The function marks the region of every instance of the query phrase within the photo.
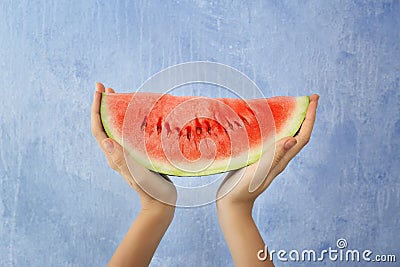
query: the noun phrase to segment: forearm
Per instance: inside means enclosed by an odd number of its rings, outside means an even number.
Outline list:
[[[259,266],[274,266],[269,258],[265,261],[260,261],[257,256],[259,251],[265,249],[265,244],[252,217],[252,205],[247,205],[238,206],[226,205],[217,205],[218,209],[218,213],[219,223],[232,256],[234,263],[236,267]]]
[[[174,211],[172,207],[165,210],[150,210],[146,209],[141,211],[123,239],[113,256],[108,265],[109,267],[116,266],[120,267],[127,266],[148,266],[157,247],[170,224],[172,222]]]

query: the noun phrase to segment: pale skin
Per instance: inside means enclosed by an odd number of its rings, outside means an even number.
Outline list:
[[[284,138],[277,142],[272,163],[267,175],[260,186],[254,192],[249,192],[249,186],[253,178],[259,175],[264,175],[263,171],[259,168],[258,164],[253,164],[233,173],[229,179],[235,178],[235,176],[241,176],[241,178],[236,186],[227,194],[216,202],[217,207],[219,223],[231,253],[235,266],[239,267],[254,266],[274,266],[269,258],[265,261],[258,260],[257,255],[258,251],[265,248],[265,244],[252,217],[252,210],[254,203],[258,196],[264,192],[275,178],[284,170],[292,158],[294,158],[309,141],[315,120],[319,96],[317,95],[312,95],[305,119],[298,134],[294,137],[290,137]],[[259,165],[262,166],[262,161],[268,161],[268,157],[266,153],[260,160]]]
[[[309,141],[314,124],[319,95],[312,95],[305,120],[298,134],[294,137],[287,137],[277,142],[272,164],[266,164],[265,171],[258,171],[264,167],[263,162],[269,161],[266,155],[257,163],[230,173],[226,183],[222,185],[219,192],[222,196],[216,201],[219,223],[232,256],[235,266],[239,267],[256,266],[274,266],[270,260],[262,261],[258,260],[257,255],[259,250],[264,249],[265,244],[252,217],[252,208],[257,197],[266,190],[273,180],[283,171],[290,161]],[[136,182],[132,174],[144,176],[143,179],[165,179],[164,176],[151,172],[137,164],[133,163],[127,164],[122,147],[115,141],[107,137],[102,126],[99,109],[100,110],[101,92],[115,93],[113,89],[104,87],[102,83],[96,83],[96,90],[91,111],[91,126],[93,134],[106,157],[107,161],[111,168],[117,171],[138,194],[142,207],[140,212],[115,252],[107,266],[148,266],[157,247],[173,219],[175,207],[161,202],[147,194]],[[172,184],[164,189],[163,193],[171,196],[172,200],[167,201],[171,203],[176,197],[176,191]],[[235,179],[239,180],[235,187],[226,194],[224,185]],[[264,182],[254,190],[249,190],[252,179],[260,179]]]
[[[100,108],[101,93],[106,91],[112,93],[115,91],[110,88],[105,89],[103,84],[97,83],[91,111],[91,124],[92,132],[102,150],[106,157],[107,161],[111,168],[118,172],[137,193],[139,196],[141,204],[141,210],[125,236],[118,247],[107,266],[111,267],[116,266],[122,267],[127,266],[148,266],[156,249],[172,220],[174,215],[175,207],[170,205],[165,204],[151,197],[138,186],[135,180],[132,176],[125,159],[122,147],[115,141],[107,137],[102,125],[99,112]],[[160,175],[149,171],[137,164],[136,168],[139,168],[138,172],[144,173],[148,176],[159,176],[158,179],[165,179]],[[175,191],[171,189],[170,195],[176,195]]]

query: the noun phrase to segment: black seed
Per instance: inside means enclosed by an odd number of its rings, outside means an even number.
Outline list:
[[[186,136],[189,141],[191,138],[191,129],[192,128],[188,127],[186,128],[187,132]]]
[[[145,127],[146,129],[147,121],[147,117],[146,115],[141,125],[141,130],[144,131]]]
[[[241,119],[245,124],[249,125],[249,122],[245,119],[247,118],[245,118],[241,116],[240,117]]]
[[[205,120],[204,122],[205,126],[207,129],[208,134],[211,134],[211,126],[209,121]]]
[[[162,119],[161,116],[158,120],[156,129],[158,134],[160,134],[162,129]]]
[[[235,121],[235,124],[240,128],[244,127],[239,123],[240,122]]]
[[[196,131],[197,134],[201,134],[202,132],[202,131],[201,127],[197,127],[196,130]]]

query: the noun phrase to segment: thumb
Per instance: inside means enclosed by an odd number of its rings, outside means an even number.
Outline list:
[[[103,140],[102,143],[103,148],[107,153],[112,154],[114,152],[114,148],[115,149],[113,140],[111,138],[107,138]]]
[[[293,137],[290,137],[282,139],[282,143],[280,143],[280,146],[283,142],[283,147],[286,153],[288,151],[297,144],[297,139]]]
[[[287,152],[297,144],[297,142],[296,138],[292,137],[287,137],[280,140],[276,143],[274,159],[271,168],[271,175],[275,177],[276,176],[286,167],[287,163],[283,162],[282,161]]]
[[[103,140],[102,145],[104,149],[107,154],[107,158],[109,158],[113,169],[121,173],[121,174],[126,173],[127,169],[126,160],[125,162],[125,157],[122,146],[120,145],[112,139],[110,138],[106,138],[108,139]]]
[[[264,153],[259,161],[251,166],[256,166],[254,172],[253,177],[249,185],[249,193],[254,192],[262,186],[261,189],[263,191],[267,188],[274,178],[282,171],[284,167],[279,171],[281,167],[281,162],[285,155],[287,151],[293,147],[297,142],[295,138],[291,137],[287,137],[280,140],[275,143],[275,149],[269,149]]]
[[[296,138],[292,137],[286,137],[280,140],[276,143],[274,160],[272,166],[273,167],[277,165],[282,159],[285,155],[287,151],[288,151],[292,148],[297,144],[297,142]]]

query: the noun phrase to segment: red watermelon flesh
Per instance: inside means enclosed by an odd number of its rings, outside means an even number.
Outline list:
[[[101,117],[104,128],[108,136],[120,143],[135,160],[149,169],[161,173],[178,176],[197,176],[214,174],[241,168],[258,160],[265,151],[273,145],[275,141],[287,136],[293,136],[299,129],[305,117],[309,101],[309,96],[297,97],[276,97],[245,100],[237,98],[214,98],[187,96],[175,96],[167,94],[161,94],[139,92],[130,94],[112,93],[103,93],[101,104]]]

